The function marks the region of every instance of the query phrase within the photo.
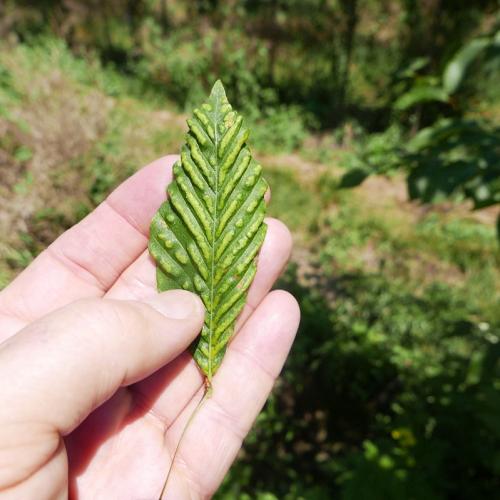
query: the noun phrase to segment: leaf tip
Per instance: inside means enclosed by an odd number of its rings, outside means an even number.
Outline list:
[[[214,84],[211,91],[210,96],[211,97],[225,98],[226,96],[225,90],[223,85],[220,79],[218,79]]]

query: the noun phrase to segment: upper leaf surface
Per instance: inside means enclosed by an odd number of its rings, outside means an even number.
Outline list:
[[[206,309],[205,322],[201,333],[194,346],[194,358],[209,380],[219,367],[234,329],[235,322],[245,303],[248,289],[256,272],[256,256],[265,236],[266,226],[263,221],[265,214],[264,194],[268,186],[261,174],[262,167],[254,161],[246,144],[248,133],[241,116],[233,110],[227,99],[222,83],[217,80],[207,102],[195,110],[188,121],[189,131],[181,151],[181,158],[174,166],[174,180],[168,187],[168,200],[162,204],[151,224],[149,249],[157,263],[157,284],[160,291],[181,288],[200,294]]]

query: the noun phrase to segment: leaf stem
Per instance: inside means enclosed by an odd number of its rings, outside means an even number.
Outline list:
[[[193,411],[188,420],[183,430],[175,448],[174,452],[172,456],[170,467],[165,480],[162,487],[158,500],[166,500],[166,496],[165,496],[169,479],[171,475],[177,455],[184,437],[194,418],[201,408],[205,401],[211,397],[212,393],[212,385],[210,379],[207,377],[205,377],[204,382],[204,392],[202,397]]]

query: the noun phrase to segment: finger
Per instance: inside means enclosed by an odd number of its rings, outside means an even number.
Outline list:
[[[26,328],[0,346],[0,380],[4,381],[0,389],[0,442],[7,447],[27,438],[43,447],[57,446],[60,434],[65,435],[75,428],[91,411],[111,397],[119,387],[133,383],[153,372],[185,350],[199,332],[203,323],[204,308],[200,299],[193,294],[183,291],[169,291],[145,302],[104,299],[90,299],[79,301],[54,312]],[[10,456],[11,463],[17,464],[14,468],[6,468],[7,472],[29,470],[34,454],[25,452],[22,447],[15,447],[20,450],[19,456]],[[6,480],[0,466],[0,485]]]
[[[300,313],[297,303],[291,295],[281,290],[270,293],[253,314],[228,349],[224,361],[214,379],[212,396],[204,402],[185,433],[174,462],[166,498],[179,498],[184,484],[195,485],[201,498],[208,497],[215,492],[240,448],[243,440],[264,404],[281,370],[298,328]],[[185,409],[170,429],[168,435],[170,450],[174,449],[200,397],[201,392]]]
[[[141,170],[122,184],[95,210],[78,224],[63,234],[0,294],[0,313],[19,320],[7,323],[8,332],[3,333],[4,338],[13,333],[12,329],[21,327],[42,316],[77,299],[102,296],[118,277],[146,248],[149,223],[157,208],[165,198],[165,187],[171,180],[171,168],[177,156],[167,156],[156,161]]]
[[[185,355],[160,370],[150,377],[133,386],[133,394],[139,404],[149,408],[167,426],[173,421],[202,385],[203,379],[199,369],[189,355]],[[292,243],[290,233],[284,224],[277,219],[266,219],[268,229],[264,243],[259,254],[257,272],[250,288],[246,305],[239,318],[235,330],[237,332],[251,313],[259,304],[267,294],[281,273],[290,255]],[[109,297],[124,299],[142,299],[156,295],[155,272],[155,265],[148,255],[142,255],[122,276],[108,294]]]

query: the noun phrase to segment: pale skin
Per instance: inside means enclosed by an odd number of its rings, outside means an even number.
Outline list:
[[[151,163],[121,185],[89,216],[61,236],[0,294],[0,499],[85,499],[157,500],[168,470],[173,466],[164,498],[177,500],[210,498],[219,486],[267,398],[289,352],[300,319],[296,300],[285,291],[269,291],[289,258],[292,238],[283,223],[267,218],[268,232],[258,260],[258,269],[244,309],[222,365],[213,380],[213,394],[200,408],[182,441],[172,466],[171,459],[184,427],[203,393],[204,379],[186,349],[198,333],[203,322],[203,307],[196,295],[183,291],[155,292],[155,267],[146,250],[149,222],[165,196],[165,187],[171,179],[171,167],[176,157],[168,156]]]

